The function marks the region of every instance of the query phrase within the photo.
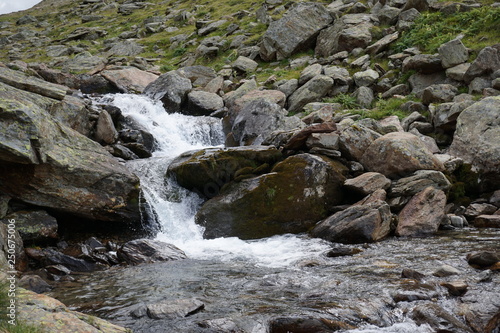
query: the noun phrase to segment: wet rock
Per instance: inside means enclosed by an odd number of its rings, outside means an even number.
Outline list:
[[[329,208],[339,203],[342,198],[341,187],[345,179],[346,168],[338,162],[320,156],[308,154],[298,154],[290,157],[275,165],[271,172],[260,176],[243,180],[238,183],[231,183],[223,189],[220,195],[206,202],[197,213],[195,221],[205,227],[204,237],[210,238],[236,236],[243,239],[253,239],[267,237],[279,234],[305,232],[319,220],[327,216]]]
[[[117,252],[119,259],[133,265],[144,263],[149,263],[167,261],[185,259],[186,257],[185,253],[176,247],[174,245],[159,241],[146,239],[138,239],[125,243]]]
[[[224,103],[222,98],[218,94],[202,91],[191,91],[187,96],[187,114],[198,116],[205,115],[207,116],[216,111],[224,107]]]
[[[238,333],[242,332],[232,320],[225,318],[217,318],[215,319],[205,320],[197,324],[201,327],[208,329],[214,332],[227,333]]]
[[[413,290],[409,291],[400,291],[393,295],[393,300],[398,303],[399,302],[412,302],[426,300],[433,300],[431,299],[438,297],[437,293],[431,291],[425,290]]]
[[[381,137],[380,134],[358,123],[348,120],[338,123],[340,134],[339,144],[341,152],[349,158],[360,161],[368,148],[375,140]]]
[[[49,291],[53,289],[53,287],[51,286],[45,281],[40,277],[37,275],[26,275],[19,279],[18,286],[25,289],[30,290],[38,294],[44,293]]]
[[[99,115],[97,122],[95,137],[96,141],[100,142],[102,144],[111,144],[115,143],[118,137],[118,133],[115,127],[112,119],[108,112],[104,110],[102,110]]]
[[[500,106],[500,97],[488,97],[478,102],[467,108],[458,116],[457,125],[452,144],[449,150],[449,155],[460,156],[467,163],[471,163],[479,170],[484,190],[490,189],[495,190],[500,186],[500,115],[497,111]]]
[[[453,296],[460,296],[464,295],[467,291],[468,287],[468,284],[464,281],[450,281],[452,282],[447,282],[441,283],[442,286],[448,289],[448,292]]]
[[[291,114],[295,113],[300,112],[305,105],[311,102],[314,102],[319,100],[327,94],[333,85],[333,79],[327,76],[323,75],[319,75],[310,80],[305,84],[296,90],[288,99],[288,109]]]
[[[123,93],[142,93],[148,85],[155,81],[159,76],[139,69],[135,67],[127,67],[125,68],[102,71],[100,74],[109,81],[113,84]]]
[[[168,301],[152,304],[147,305],[147,314],[149,318],[156,319],[170,319],[181,318],[186,317],[200,311],[205,307],[204,303],[198,300],[193,298],[194,299],[180,299]]]
[[[42,210],[36,211],[19,211],[6,216],[2,222],[7,223],[10,218],[16,221],[16,228],[24,242],[25,241],[35,242],[44,242],[57,239],[58,237],[57,231],[58,227],[57,220],[46,212]]]
[[[441,266],[433,272],[433,275],[439,277],[446,277],[454,275],[459,275],[461,272],[459,270],[452,266],[444,264],[444,265]]]
[[[419,272],[412,269],[410,269],[404,268],[401,275],[402,278],[406,278],[413,279],[419,281],[425,277],[425,275]]]
[[[458,92],[457,88],[449,84],[437,84],[429,87],[423,90],[422,98],[422,102],[425,104],[436,103],[440,103],[451,102]]]
[[[479,268],[484,269],[494,265],[500,262],[500,253],[498,252],[488,251],[485,251],[481,252],[477,252],[468,254],[466,258],[469,264],[470,265],[476,268]]]
[[[500,228],[500,215],[480,215],[474,219],[474,226],[477,228]]]
[[[279,318],[272,318],[269,324],[269,333],[285,333],[289,332],[300,333],[307,333],[311,332],[320,333],[329,333],[334,332],[340,329],[349,329],[354,327],[344,323],[321,318],[314,318],[308,317],[304,318],[284,317]]]
[[[418,236],[432,234],[438,231],[441,220],[444,215],[444,208],[446,204],[446,194],[442,191],[432,187],[428,187],[417,194],[410,200],[399,214],[399,221],[396,230],[396,235],[406,237]]]
[[[181,108],[187,99],[187,94],[191,91],[192,87],[191,81],[174,71],[172,71],[161,75],[158,79],[148,85],[144,90],[145,95],[155,100],[161,100],[167,112],[172,113],[181,111]]]
[[[450,68],[463,63],[467,61],[469,56],[467,48],[463,44],[460,37],[454,39],[441,45],[438,49],[439,54],[441,58],[443,67],[446,68]]]
[[[440,190],[447,191],[451,186],[451,184],[444,174],[442,172],[430,170],[419,170],[415,172],[415,173],[408,177],[402,178],[392,182],[390,193],[390,196],[396,197],[399,196],[412,196],[425,189],[426,187],[431,186],[435,188]]]
[[[468,326],[477,332],[495,333],[500,327],[500,297],[498,293],[494,291],[476,290],[472,288],[461,298],[458,311],[463,315]]]
[[[275,59],[280,60],[286,58],[299,51],[307,48],[313,45],[317,36],[320,31],[333,21],[333,19],[324,6],[316,3],[299,3],[293,7],[280,19],[271,23],[268,29],[263,36],[260,48],[260,55],[263,60],[270,61]]]
[[[357,254],[363,252],[362,250],[358,248],[338,247],[334,247],[326,253],[326,257],[332,258],[344,256],[349,256]]]
[[[365,205],[357,206],[353,206],[335,214],[320,222],[311,232],[311,236],[322,238],[332,242],[347,243],[354,243],[376,242],[386,237],[390,231],[390,225],[392,217],[389,206],[385,202],[379,201]]]
[[[412,311],[410,315],[415,322],[420,325],[427,324],[431,326],[432,328],[438,332],[445,332],[468,333],[472,332],[469,328],[451,314],[446,311],[438,305],[433,303],[424,303],[416,306]]]
[[[19,288],[18,293],[17,303],[18,319],[36,327],[43,327],[44,331],[48,333],[85,333],[89,332],[96,333],[125,333],[130,330],[113,324],[97,317],[70,310],[62,303],[50,297]]]
[[[379,189],[383,189],[385,190],[389,188],[391,184],[391,181],[383,175],[379,173],[373,172],[367,172],[355,178],[349,179],[345,181],[344,185],[347,189],[359,194],[363,195],[367,195],[372,193]]]
[[[218,194],[223,185],[233,180],[236,172],[245,167],[258,167],[264,164],[272,165],[282,158],[282,153],[273,147],[261,146],[254,146],[252,147],[240,147],[223,149],[211,148],[195,151],[187,152],[174,159],[168,168],[167,175],[175,178],[180,185],[188,189],[197,191],[200,194],[210,198]]]
[[[417,136],[407,133],[394,132],[385,135],[375,140],[365,151],[360,161],[367,170],[381,173],[390,178],[402,177],[418,170],[444,170],[442,163],[430,153],[422,141]]]
[[[60,276],[69,275],[71,272],[71,270],[66,267],[62,265],[48,265],[50,266],[46,266],[45,269],[49,274],[52,274],[52,276]]]
[[[68,87],[47,82],[37,78],[29,76],[20,71],[15,71],[4,67],[0,67],[0,81],[8,85],[19,89],[24,90],[44,96],[58,100],[63,100],[66,95],[69,91]]]

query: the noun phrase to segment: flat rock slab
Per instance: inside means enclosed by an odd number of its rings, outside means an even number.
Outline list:
[[[147,314],[150,318],[155,319],[162,319],[166,318],[171,319],[187,317],[189,315],[196,313],[204,308],[204,303],[196,299],[178,299],[176,300],[168,301],[152,304],[147,305]]]
[[[139,69],[134,67],[125,68],[116,70],[106,70],[101,72],[101,75],[116,86],[121,92],[126,93],[142,93],[147,86],[158,78],[158,75],[153,74]]]

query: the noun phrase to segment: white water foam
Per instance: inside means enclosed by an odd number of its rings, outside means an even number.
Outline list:
[[[169,164],[174,158],[186,151],[214,146],[222,146],[224,139],[221,123],[219,119],[208,117],[195,117],[178,114],[170,114],[165,111],[161,102],[154,101],[144,96],[119,94],[105,96],[100,102],[119,107],[124,115],[135,120],[155,137],[158,146],[152,158],[128,162],[128,166],[139,176],[145,197],[156,213],[158,221],[162,227],[162,231],[157,235],[157,239],[173,244],[180,248],[191,258],[206,260],[235,261],[242,261],[269,267],[287,267],[300,260],[314,258],[329,249],[329,245],[323,240],[293,235],[285,235],[252,241],[244,241],[234,237],[203,240],[203,228],[194,222],[194,217],[203,200],[195,194],[180,187],[170,179],[165,179],[165,174]]]

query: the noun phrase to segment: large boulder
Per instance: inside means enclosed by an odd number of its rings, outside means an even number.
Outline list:
[[[184,252],[171,244],[155,240],[145,239],[138,239],[125,243],[117,252],[118,258],[130,264],[135,265],[143,263],[150,263],[166,261],[178,260],[187,258]]]
[[[263,37],[260,49],[260,55],[263,60],[270,61],[275,59],[280,60],[286,58],[299,51],[314,45],[317,36],[320,31],[331,23],[334,20],[324,6],[318,3],[299,3],[291,9],[279,20],[272,22]]]
[[[142,93],[147,86],[158,78],[158,75],[149,72],[143,71],[135,67],[127,67],[111,70],[106,70],[101,72],[100,74],[114,85],[123,93]]]
[[[191,115],[209,115],[214,112],[223,108],[224,104],[222,97],[214,93],[196,90],[189,93],[187,99],[187,112]]]
[[[389,205],[383,201],[377,200],[365,205],[355,205],[348,208],[333,215],[319,223],[311,232],[311,236],[322,238],[332,242],[353,244],[357,243],[376,242],[386,237],[390,232],[390,226],[392,217]]]
[[[449,150],[449,154],[461,157],[465,162],[473,165],[480,173],[483,188],[494,190],[500,188],[500,97],[490,97],[482,100],[465,109],[458,117],[456,128],[452,144]]]
[[[340,134],[339,139],[339,144],[341,152],[349,158],[360,161],[366,150],[375,140],[381,137],[380,134],[362,125],[351,120],[344,120],[339,125]]]
[[[398,178],[412,173],[418,170],[444,170],[443,164],[430,152],[422,141],[416,136],[410,133],[398,132],[394,132],[385,135],[374,141],[366,150],[360,161],[367,170],[381,173],[390,178]]]
[[[389,196],[393,197],[402,196],[412,196],[430,186],[444,191],[448,191],[451,186],[451,184],[444,174],[442,172],[433,170],[418,170],[410,176],[393,181],[390,189]]]
[[[399,221],[396,230],[396,235],[407,237],[428,235],[437,232],[442,219],[445,214],[446,196],[443,191],[430,186],[417,194],[410,200],[399,214]]]
[[[2,191],[15,199],[38,206],[50,208],[85,218],[107,221],[140,222],[139,199],[139,179],[109,154],[97,143],[58,122],[48,114],[46,106],[50,106],[50,100],[41,96],[23,91],[0,83],[0,187]]]
[[[144,90],[145,95],[155,100],[161,100],[166,110],[170,113],[179,112],[187,99],[187,94],[192,90],[192,84],[190,80],[175,71],[171,71],[161,75],[158,79],[149,84]]]
[[[209,238],[235,236],[245,239],[252,239],[272,236],[277,234],[305,232],[318,221],[328,216],[330,207],[340,203],[343,197],[341,187],[345,179],[344,175],[347,169],[339,163],[323,157],[309,154],[298,154],[290,157],[279,163],[267,174],[230,184],[224,189],[220,195],[206,202],[196,215],[196,222],[205,227],[204,237]]]
[[[223,149],[221,148],[210,148],[192,151],[184,153],[172,161],[167,170],[167,176],[172,177],[182,186],[190,190],[194,190],[206,197],[212,197],[218,194],[221,187],[234,179],[236,174],[241,174],[245,168],[246,174],[263,173],[258,168],[268,168],[282,158],[282,153],[273,147],[261,146],[253,146],[249,147],[239,147]]]

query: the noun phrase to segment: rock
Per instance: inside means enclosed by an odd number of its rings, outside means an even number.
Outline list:
[[[226,105],[228,106],[230,118],[231,118],[233,123],[235,118],[242,109],[248,104],[258,101],[265,101],[272,104],[277,104],[281,107],[285,107],[286,97],[281,91],[277,90],[251,90],[236,99],[232,99],[232,97],[226,100]]]
[[[247,103],[237,115],[232,126],[233,139],[241,145],[259,145],[268,140],[272,132],[280,130],[286,131],[294,129],[300,126],[300,120],[296,117],[287,117],[287,111],[277,104],[264,99],[257,99]]]
[[[379,18],[380,25],[394,25],[397,23],[398,15],[400,14],[401,10],[401,9],[390,6],[386,4],[378,11],[377,16],[378,20]]]
[[[396,26],[397,30],[402,31],[409,30],[410,28],[414,23],[414,22],[420,14],[419,11],[414,8],[409,8],[411,9],[405,10],[400,12]]]
[[[315,63],[303,69],[301,73],[298,81],[299,85],[303,85],[304,84],[311,79],[322,74],[323,65]]]
[[[205,87],[206,85],[217,77],[215,70],[209,67],[197,65],[195,66],[186,66],[181,68],[176,71],[181,76],[189,79],[194,87]]]
[[[344,256],[349,256],[357,254],[363,252],[362,250],[358,248],[342,247],[334,247],[325,254],[326,257],[333,258]]]
[[[447,69],[461,64],[467,62],[469,56],[467,48],[463,44],[460,37],[459,37],[441,45],[438,49],[439,54],[441,59],[443,68]]]
[[[46,212],[42,210],[38,210],[36,211],[20,211],[10,214],[3,219],[4,224],[10,219],[16,220],[16,228],[24,242],[28,241],[37,243],[38,242],[45,242],[59,238],[57,233],[58,229],[57,220]]]
[[[141,217],[139,210],[139,179],[116,160],[97,143],[56,121],[45,111],[51,104],[51,100],[0,83],[0,106],[3,110],[0,123],[0,180],[3,192],[16,199],[30,204],[55,210],[88,219],[132,223],[140,223]]]
[[[498,252],[488,251],[485,251],[481,252],[476,252],[468,254],[466,258],[469,265],[476,268],[484,269],[494,265],[500,262],[500,253]]]
[[[467,218],[472,219],[477,217],[481,215],[490,215],[494,214],[497,209],[497,207],[493,205],[486,203],[471,203],[467,208],[464,214]]]
[[[297,52],[308,48],[313,45],[319,32],[333,21],[333,19],[324,6],[318,3],[299,3],[294,6],[279,20],[272,22],[262,38],[262,42],[260,48],[260,56],[264,61],[281,60],[288,57]]]
[[[239,56],[234,62],[232,66],[234,69],[243,73],[247,73],[252,72],[256,70],[258,66],[258,63],[253,60],[243,56]]]
[[[352,79],[349,72],[346,68],[334,66],[326,66],[324,69],[324,74],[334,79],[334,83],[337,85],[349,85],[352,83]]]
[[[410,0],[406,2],[402,9],[403,12],[412,8],[418,10],[416,11],[422,12],[427,11],[429,8],[429,4],[428,0]]]
[[[471,65],[470,63],[463,63],[465,64],[460,64],[456,66],[446,69],[446,77],[453,80],[460,81],[465,81],[465,75],[467,71]]]
[[[185,259],[187,257],[183,251],[171,244],[155,240],[145,239],[137,239],[126,243],[118,250],[117,254],[119,259],[124,261],[131,265],[135,265],[143,263],[150,263]]]
[[[494,333],[500,325],[500,312],[499,310],[500,298],[497,291],[491,290],[482,290],[482,288],[471,288],[466,294],[461,297],[459,306],[457,310],[463,317],[468,327],[472,328],[473,332],[481,332]]]
[[[0,268],[6,268],[2,271],[13,271],[11,270],[25,271],[28,266],[27,258],[24,247],[22,239],[19,233],[16,229],[15,222],[7,220],[5,224],[0,222]],[[15,253],[15,265],[11,266],[11,263],[8,263],[6,259],[9,258],[10,253],[8,252],[9,248],[8,238],[10,234],[14,235]],[[14,229],[14,233],[8,233],[9,229]]]
[[[336,125],[333,123],[323,123],[319,124],[311,125],[305,128],[298,131],[292,135],[284,146],[284,150],[301,150],[306,148],[306,143],[310,136],[314,133],[331,133],[336,130]]]
[[[181,318],[186,317],[200,311],[204,308],[204,303],[196,299],[192,298],[193,299],[180,299],[147,305],[147,314],[149,318],[156,319],[170,319]]]
[[[500,190],[496,190],[492,195],[489,200],[489,203],[496,206],[500,208]]]
[[[218,194],[221,187],[225,184],[233,180],[237,171],[243,168],[248,167],[258,168],[264,164],[272,165],[282,158],[282,153],[273,147],[259,146],[251,147],[239,147],[223,149],[217,148],[210,148],[194,151],[184,153],[172,161],[168,168],[167,176],[174,177],[179,184],[187,189],[197,191],[199,194],[209,198]]]
[[[269,333],[278,333],[285,332],[304,333],[308,332],[323,333],[327,333],[334,332],[341,329],[349,329],[353,327],[345,323],[321,318],[303,317],[279,317],[277,318],[271,318],[269,325]]]
[[[438,268],[433,272],[433,275],[437,277],[446,277],[454,275],[459,275],[461,272],[459,270],[452,266],[444,264]]]
[[[135,67],[127,67],[122,69],[110,70],[105,70],[100,73],[101,75],[113,84],[123,93],[142,93],[147,86],[158,78],[158,75],[143,71]]]
[[[4,67],[0,67],[0,81],[6,84],[19,89],[24,90],[44,96],[52,98],[58,100],[63,100],[69,91],[67,87],[47,82],[40,79],[34,77],[30,77],[20,71],[15,71]]]
[[[475,218],[473,223],[476,228],[500,228],[500,215],[481,215]]]
[[[394,132],[385,135],[375,140],[365,151],[360,161],[367,170],[381,173],[390,178],[402,177],[418,170],[444,170],[442,163],[430,153],[422,141],[417,136],[408,133]]]
[[[464,102],[452,103],[446,103],[440,104],[434,107],[430,107],[429,109],[432,118],[432,122],[435,128],[438,128],[448,132],[453,132],[456,128],[456,123],[457,119],[461,112],[474,103],[474,101],[462,101]]]
[[[63,100],[58,103],[52,105],[48,110],[51,116],[63,124],[85,136],[89,137],[92,125],[90,121],[90,112],[84,100],[80,98],[71,96],[66,96]]]
[[[112,44],[110,49],[106,52],[108,56],[135,56],[143,52],[144,52],[144,48],[135,42],[130,40],[124,40]]]
[[[367,172],[355,178],[349,179],[345,181],[344,185],[347,189],[359,194],[364,195],[368,195],[374,192],[379,189],[387,190],[391,186],[391,181],[383,175],[379,173],[373,172]]]
[[[230,319],[226,318],[217,318],[215,319],[205,320],[197,324],[201,327],[208,329],[214,332],[227,333],[238,333],[243,332],[238,329],[236,324]]]
[[[368,70],[360,72],[356,72],[353,76],[353,78],[357,86],[361,87],[364,86],[369,86],[373,84],[379,77],[379,74],[375,71],[371,69],[368,69]]]
[[[386,237],[390,231],[390,225],[392,216],[388,204],[382,201],[376,201],[366,205],[356,206],[352,206],[327,218],[314,227],[311,233],[312,236],[322,238],[332,242],[345,243],[351,244],[355,243],[376,242]]]
[[[419,54],[414,56],[409,57],[404,60],[402,66],[402,71],[407,72],[411,70],[414,70],[420,73],[425,74],[430,74],[444,70],[443,69],[439,55]]]
[[[199,36],[205,36],[217,30],[222,26],[227,23],[227,20],[218,20],[220,21],[213,22],[197,30],[199,31],[197,32]]]
[[[429,87],[423,90],[422,101],[424,104],[437,103],[442,103],[451,102],[458,93],[458,89],[450,84],[436,84]]]
[[[486,89],[491,88],[491,81],[489,78],[477,77],[470,82],[469,87],[468,93],[471,94],[478,94],[485,95],[484,92]]]
[[[500,97],[488,97],[478,102],[467,108],[458,116],[455,134],[449,150],[449,155],[460,156],[466,163],[470,163],[480,171],[481,186],[485,189],[497,190],[500,185],[500,115],[498,112],[500,105]]]
[[[454,281],[441,283],[442,286],[448,289],[449,294],[453,296],[460,296],[464,295],[467,291],[468,287],[468,284],[464,281],[459,280],[461,281]]]
[[[148,85],[144,90],[145,95],[155,100],[161,100],[166,110],[170,113],[179,112],[187,99],[187,94],[192,90],[192,85],[190,80],[173,71],[161,75],[158,79]]]
[[[18,286],[25,289],[32,291],[38,294],[44,293],[49,291],[53,289],[53,287],[51,286],[40,277],[36,275],[24,275],[20,280],[19,278]]]
[[[339,163],[326,158],[309,154],[298,154],[290,157],[275,165],[270,173],[229,184],[220,195],[209,200],[201,207],[196,216],[196,222],[205,227],[204,237],[208,238],[237,236],[242,239],[253,239],[273,236],[279,234],[305,232],[319,220],[329,215],[329,208],[339,203],[342,199],[341,187],[345,179],[346,168]]]
[[[411,89],[411,93],[415,94],[417,98],[422,98],[422,94],[424,89],[432,85],[437,84],[441,84],[450,83],[446,76],[444,72],[436,72],[431,74],[426,74],[418,73],[411,75],[408,81]]]
[[[306,146],[309,150],[315,147],[333,150],[339,150],[339,135],[336,133],[313,133],[306,139]]]
[[[74,272],[91,272],[97,269],[96,263],[80,259],[69,256],[50,248],[39,251],[39,257],[34,258],[38,261],[44,266],[60,265]],[[27,254],[32,257],[34,255]]]
[[[74,57],[64,61],[58,64],[64,72],[82,72],[93,71],[96,69],[100,69],[104,68],[107,62],[106,58],[99,56],[94,56],[89,52],[85,51],[78,54]]]
[[[333,85],[333,79],[327,76],[323,75],[319,75],[310,80],[305,84],[296,90],[288,99],[288,106],[289,113],[295,113],[300,112],[305,105],[311,102],[314,102],[319,100],[327,94]]]
[[[340,151],[349,158],[360,161],[365,152],[372,143],[382,135],[360,124],[349,121],[343,121],[339,123],[340,137]]]
[[[399,32],[395,32],[385,36],[376,42],[367,47],[366,50],[369,53],[373,55],[377,54],[387,49],[390,44],[395,41],[399,38]]]
[[[362,108],[371,108],[372,105],[375,98],[373,92],[373,90],[365,86],[361,86],[353,93],[353,97],[357,98],[356,99],[357,104]]]
[[[253,91],[257,89],[257,85],[256,80],[252,79],[246,81],[239,87],[237,89],[230,92],[225,95],[224,94],[224,99],[226,107],[231,108],[235,105],[236,101],[237,101],[248,93]]]
[[[401,276],[403,278],[413,279],[418,281],[422,280],[425,276],[425,275],[419,272],[412,269],[404,268],[406,269],[403,269]]]
[[[287,98],[294,92],[297,90],[298,86],[298,80],[296,79],[290,79],[277,87],[277,89],[285,94]]]
[[[222,98],[218,94],[202,91],[195,91],[190,92],[187,96],[187,109],[185,113],[190,115],[199,116],[207,116],[214,112],[223,108],[224,106],[224,102]]]
[[[436,232],[445,213],[444,208],[446,204],[446,196],[444,192],[433,187],[428,187],[418,193],[410,200],[399,214],[399,221],[396,230],[396,235],[404,237],[412,237],[432,234]]]
[[[459,320],[438,305],[433,303],[426,303],[424,304],[419,304],[411,311],[410,316],[418,325],[422,325],[426,324],[430,326],[434,331],[439,332],[471,333],[471,330]]]
[[[378,24],[378,19],[372,15],[366,14],[346,14],[336,20],[334,24],[321,31],[318,36],[315,51],[315,56],[327,58],[341,51],[351,51],[356,48],[365,48],[371,43],[372,39],[370,29],[372,29],[374,24]]]
[[[23,25],[33,23],[38,23],[38,20],[34,17],[31,15],[25,15],[21,17],[16,21],[17,26],[18,25]]]
[[[111,144],[115,143],[118,137],[118,133],[114,125],[112,118],[106,110],[102,110],[99,115],[97,122],[95,137],[96,141],[100,142],[102,144]]]
[[[486,47],[481,50],[476,58],[466,72],[463,79],[467,82],[471,81],[476,77],[487,75],[494,72],[500,68],[500,56],[497,48],[493,47]]]
[[[397,180],[392,182],[390,193],[389,193],[391,197],[404,196],[412,196],[430,186],[436,189],[442,190],[446,192],[451,188],[451,184],[444,174],[442,172],[430,170],[418,170],[409,177],[401,178]]]
[[[71,310],[59,301],[48,296],[19,288],[17,301],[18,319],[35,327],[43,327],[44,332],[51,333],[125,333],[129,331],[128,329],[118,326],[99,318]]]

